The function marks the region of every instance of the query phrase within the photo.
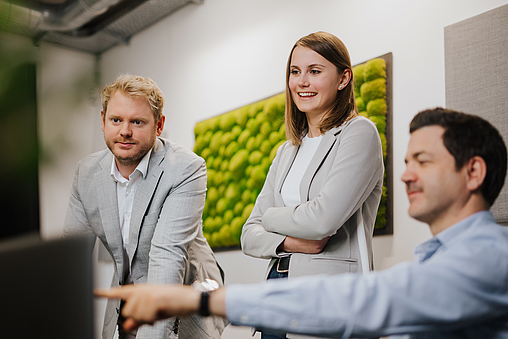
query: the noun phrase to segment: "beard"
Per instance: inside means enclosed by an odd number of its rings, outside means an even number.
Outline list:
[[[156,140],[142,144],[130,138],[125,139],[110,140],[106,141],[106,145],[113,154],[117,162],[122,166],[137,166],[143,158],[152,148]],[[134,146],[127,156],[121,154],[117,149],[117,143],[130,143],[134,144]]]

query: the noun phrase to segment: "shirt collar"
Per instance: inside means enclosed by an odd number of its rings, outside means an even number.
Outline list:
[[[495,222],[495,219],[490,211],[481,211],[470,216],[464,219],[442,231],[428,241],[416,246],[414,252],[416,261],[421,262],[426,260],[432,256],[441,246],[450,244],[455,241],[470,228],[478,224],[482,224],[486,222]]]
[[[459,235],[463,234],[466,230],[475,225],[479,223],[485,223],[485,219],[495,223],[495,219],[490,211],[482,211],[474,214],[466,218],[451,226],[439,233],[434,237],[438,238],[443,244],[448,244],[453,242],[457,239]]]
[[[141,173],[141,175],[144,179],[146,177],[149,161],[152,151],[152,147],[142,159],[136,168],[133,172],[129,177],[130,178],[137,172]],[[120,173],[118,169],[116,164],[115,157],[113,157],[110,174],[114,180],[118,182],[123,182],[129,181],[123,177]]]

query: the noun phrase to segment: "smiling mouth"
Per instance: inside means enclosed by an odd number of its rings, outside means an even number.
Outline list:
[[[136,143],[131,142],[117,141],[118,142],[115,142],[121,146],[125,147],[129,147],[135,144]]]
[[[297,94],[301,97],[313,97],[317,95],[317,93],[313,92],[300,92]]]
[[[419,193],[422,193],[422,190],[408,190],[407,192],[406,190],[407,193],[408,198],[410,196],[412,196]]]

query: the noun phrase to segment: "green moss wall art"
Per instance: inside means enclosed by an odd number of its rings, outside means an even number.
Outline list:
[[[391,191],[392,183],[392,158],[391,143],[392,139],[391,80],[392,53],[389,53],[354,66],[353,70],[355,83],[354,84],[355,96],[359,114],[368,118],[376,124],[382,143],[385,171],[382,196],[376,219],[375,226],[374,235],[378,235],[393,234],[392,202],[393,202]]]
[[[286,141],[284,122],[285,95],[282,93],[201,122],[197,123],[195,127],[195,143],[194,152],[205,159],[207,168],[207,193],[203,215],[203,232],[211,247],[215,249],[228,248],[237,248],[240,244],[240,237],[242,229],[252,210],[256,199],[262,188],[270,166],[276,154],[276,150]]]
[[[195,136],[194,152],[206,160],[207,172],[207,192],[203,214],[203,233],[213,250],[239,249],[241,231],[253,208],[257,197],[263,186],[267,173],[279,147],[286,141],[284,122],[285,94],[282,93],[197,123],[194,130]],[[360,113],[375,122],[381,136],[386,164],[389,159],[389,148],[391,137],[387,138],[391,126],[388,122],[390,107],[387,95],[391,92],[388,88],[389,82],[387,76],[390,64],[380,57],[354,67],[356,99]],[[385,184],[382,201],[377,217],[375,234],[392,234],[390,191],[386,189],[389,175],[385,174]]]

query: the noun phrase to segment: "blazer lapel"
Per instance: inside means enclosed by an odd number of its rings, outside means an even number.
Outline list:
[[[130,261],[132,265],[132,258],[137,248],[140,229],[148,206],[154,195],[163,171],[161,167],[159,166],[165,156],[166,150],[162,142],[158,139],[157,139],[150,158],[147,173],[145,178],[140,178],[137,187],[133,206],[129,231],[129,237],[128,252],[131,256]]]
[[[94,180],[97,184],[98,202],[102,223],[106,239],[112,253],[116,262],[120,280],[123,280],[123,242],[120,229],[116,184],[114,180],[111,176],[111,166],[113,159],[111,155],[104,158],[100,163],[101,170],[94,175]]]
[[[342,126],[331,129],[324,134],[322,139],[316,152],[311,160],[307,169],[304,174],[299,187],[301,201],[305,202],[309,200],[309,193],[311,184],[314,177],[331,150],[335,143],[338,142],[338,136],[342,129],[343,124]]]

